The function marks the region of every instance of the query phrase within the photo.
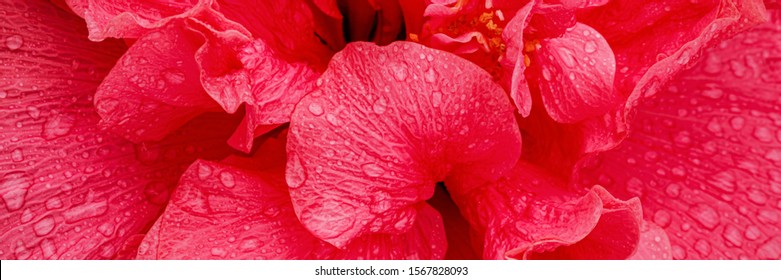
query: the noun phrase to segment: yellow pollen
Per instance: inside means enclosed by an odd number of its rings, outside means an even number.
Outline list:
[[[418,35],[413,33],[409,33],[408,36],[410,41],[417,42],[419,42],[419,37]]]
[[[526,67],[529,67],[531,63],[531,60],[529,56],[525,54],[524,55],[524,63]]]
[[[525,42],[524,47],[524,52],[528,53],[531,52],[532,52],[540,48],[541,46],[539,40],[535,39],[536,40],[527,41]]]

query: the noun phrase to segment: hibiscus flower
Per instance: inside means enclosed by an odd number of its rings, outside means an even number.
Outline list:
[[[777,11],[754,1],[492,1],[194,1],[31,1],[0,3],[7,20],[2,23],[0,54],[0,113],[4,135],[0,143],[0,256],[4,259],[434,259],[509,258],[640,259],[781,258],[781,179],[777,129],[781,40]]]

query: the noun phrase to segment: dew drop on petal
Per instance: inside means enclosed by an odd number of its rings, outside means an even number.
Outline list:
[[[362,167],[363,172],[368,176],[371,177],[378,177],[384,174],[385,170],[376,164],[372,163],[367,163],[369,164],[364,164]]]
[[[373,104],[373,111],[377,114],[382,114],[386,111],[387,107],[387,102],[385,98],[381,97]]]
[[[585,52],[590,54],[596,52],[597,48],[597,46],[595,42],[593,41],[589,41],[585,43],[584,50]]]
[[[33,182],[24,172],[12,172],[5,175],[0,183],[0,194],[5,204],[6,208],[10,211],[18,210],[24,206],[27,193]]]
[[[13,51],[18,49],[22,46],[24,42],[23,38],[19,35],[11,35],[5,39],[5,45],[8,49]]]
[[[324,112],[324,111],[321,105],[317,103],[310,103],[310,105],[308,107],[309,112],[316,116],[319,116],[323,114]]]
[[[235,179],[233,174],[227,171],[225,172],[220,173],[220,180],[223,185],[228,188],[231,188],[235,186]]]
[[[289,160],[290,164],[289,168],[286,171],[286,181],[290,188],[296,188],[302,186],[306,179],[306,173],[300,159],[296,154],[292,154]]]
[[[33,226],[33,230],[37,236],[44,236],[48,234],[53,230],[55,226],[55,221],[53,220],[55,219],[50,216],[46,216],[39,221],[34,224]]]

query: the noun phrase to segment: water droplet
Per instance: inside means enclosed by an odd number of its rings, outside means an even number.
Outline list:
[[[57,252],[57,248],[54,242],[49,238],[48,238],[41,241],[40,246],[42,253],[43,257],[47,259],[49,259],[53,257],[56,253]]]
[[[98,226],[97,231],[107,237],[111,237],[114,232],[115,228],[115,226],[113,223],[107,222]]]
[[[33,218],[34,220],[35,215],[29,208],[25,208],[23,211],[21,216],[20,217],[20,222],[23,224],[30,222]]]
[[[89,218],[96,217],[102,215],[106,213],[108,209],[108,202],[105,198],[94,201],[90,201],[90,199],[85,203],[80,205],[74,206],[67,210],[63,212],[63,216],[68,223],[72,223],[83,220]]]
[[[723,232],[722,233],[722,237],[727,241],[727,245],[730,246],[734,247],[738,247],[742,246],[743,238],[742,233],[733,225],[730,224],[726,225]]]
[[[224,172],[220,173],[220,180],[223,185],[228,188],[230,188],[234,187],[236,183],[235,180],[234,176],[232,173],[225,171],[227,172]]]
[[[404,82],[407,76],[407,71],[404,66],[398,65],[392,65],[391,68],[393,75],[397,81]]]
[[[757,218],[759,221],[765,224],[774,224],[778,222],[779,218],[779,216],[777,212],[770,210],[760,210],[758,213]]]
[[[746,238],[747,239],[752,241],[756,240],[761,236],[761,232],[759,228],[757,226],[751,225],[746,228],[744,235]]]
[[[432,104],[434,107],[438,107],[441,105],[442,101],[442,93],[438,91],[434,91],[432,94]]]
[[[706,97],[708,97],[714,99],[718,99],[722,97],[724,93],[721,89],[714,88],[712,89],[707,89],[702,91],[702,94]]]
[[[382,114],[386,111],[387,107],[387,102],[385,98],[384,97],[380,97],[374,104],[373,107],[373,111],[377,114]]]
[[[64,206],[59,196],[55,196],[45,201],[45,208],[48,210],[60,209],[61,208]]]
[[[774,260],[781,259],[781,236],[776,236],[763,244],[758,248],[756,252],[756,256],[761,259],[767,259]]]
[[[205,180],[209,178],[212,174],[212,170],[211,167],[206,164],[199,164],[198,169],[198,176],[201,180]]]
[[[37,107],[33,106],[28,106],[27,108],[27,112],[30,117],[34,119],[38,119],[40,117],[41,113],[41,112]]]
[[[372,177],[378,177],[384,174],[385,170],[376,164],[372,163],[367,163],[369,164],[363,164],[362,169],[367,176]]]
[[[211,251],[210,251],[213,256],[221,257],[225,257],[227,255],[227,251],[225,249],[216,247],[214,248],[212,248]]]
[[[697,204],[692,208],[690,213],[694,219],[698,222],[704,227],[711,230],[715,228],[720,222],[719,214],[714,208],[706,204]]]
[[[19,148],[15,149],[11,152],[11,159],[15,162],[21,162],[24,158],[22,150]]]
[[[69,116],[64,115],[60,114],[56,114],[48,118],[42,127],[42,137],[47,140],[51,140],[68,134],[73,126],[75,119]]]
[[[584,47],[585,52],[590,54],[596,52],[597,48],[597,46],[595,42],[593,41],[587,41]]]
[[[18,49],[22,46],[24,42],[23,38],[19,35],[11,35],[5,39],[5,44],[8,49],[13,51]]]
[[[669,226],[671,222],[671,216],[668,211],[663,210],[660,210],[655,213],[654,212],[653,221],[654,223],[659,226],[665,228]]]
[[[286,181],[290,188],[297,188],[303,185],[306,180],[307,176],[303,166],[297,154],[293,153],[289,160],[289,165],[286,171]]]
[[[319,116],[323,114],[324,112],[324,111],[321,105],[317,103],[310,103],[310,105],[308,107],[309,111],[316,116]]]
[[[244,239],[240,244],[238,248],[244,251],[251,251],[261,246],[262,246],[262,242],[261,242],[256,238],[246,238],[248,239]]]
[[[709,182],[710,183],[722,191],[728,193],[733,193],[736,189],[736,178],[733,173],[728,171],[724,171],[714,175],[710,177]]]
[[[55,225],[55,221],[53,217],[51,216],[46,216],[39,221],[34,224],[33,229],[36,235],[39,236],[44,236],[50,233],[54,229]]]
[[[24,206],[27,193],[33,182],[24,172],[12,172],[5,175],[0,183],[0,195],[4,201],[7,209],[10,211],[18,210]]]
[[[169,84],[173,85],[177,85],[182,84],[185,80],[186,78],[184,74],[179,69],[169,68],[162,71],[162,76],[165,81]]]
[[[331,125],[336,126],[340,126],[340,122],[338,118],[334,115],[329,113],[329,114],[326,115],[326,119]]]
[[[700,255],[700,256],[704,258],[708,256],[711,252],[711,246],[709,242],[703,239],[700,239],[695,242],[694,248]]]
[[[424,73],[424,78],[427,82],[432,83],[433,83],[436,81],[437,77],[438,76],[436,71],[432,68],[431,68]]]
[[[679,184],[675,183],[672,183],[668,185],[665,190],[665,193],[672,198],[677,198],[680,194],[681,187]]]
[[[550,70],[547,68],[543,68],[542,71],[543,78],[547,81],[551,81],[552,77]]]
[[[744,127],[745,123],[745,119],[741,117],[734,117],[730,120],[730,124],[734,130],[740,130]]]
[[[765,127],[757,127],[754,131],[754,137],[761,142],[763,142],[767,143],[772,141],[773,137],[772,133],[769,128]]]
[[[748,200],[758,205],[763,205],[767,202],[768,198],[766,194],[760,190],[756,189],[753,189],[748,192]]]

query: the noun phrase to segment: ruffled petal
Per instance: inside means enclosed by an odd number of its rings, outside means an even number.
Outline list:
[[[228,148],[218,144],[228,137],[226,132],[203,121],[192,124],[202,130],[183,129],[161,142],[135,145],[98,128],[99,118],[92,104],[92,95],[101,80],[126,48],[121,42],[111,41],[96,43],[88,41],[82,20],[44,1],[0,4],[7,18],[0,29],[6,44],[0,51],[0,69],[11,78],[0,81],[0,127],[0,198],[0,258],[5,259],[111,259],[127,239],[146,230],[168,200],[169,193],[182,171],[180,164],[188,164],[195,157],[217,157]],[[211,118],[224,124],[227,120]]]
[[[262,40],[267,47],[273,50],[279,58],[288,61],[301,61],[310,63],[319,69],[324,69],[330,58],[336,50],[323,43],[318,36],[319,27],[315,26],[317,13],[313,13],[313,7],[306,1],[291,0],[271,1],[256,1],[249,5],[244,0],[217,0],[218,11],[229,20],[241,24],[251,35],[253,39]]]
[[[212,0],[189,0],[173,2],[156,0],[150,1],[106,0],[66,0],[73,11],[86,19],[90,40],[101,41],[107,38],[138,38],[148,31],[162,26],[173,19],[189,17],[211,4]]]
[[[781,30],[778,24],[766,24],[735,37],[706,52],[702,61],[691,69],[683,72],[661,92],[638,106],[630,135],[618,148],[583,162],[577,181],[587,186],[596,183],[602,184],[619,198],[639,196],[643,203],[645,218],[667,231],[674,259],[781,259],[781,152],[781,116],[778,112],[778,102],[781,97]]]
[[[201,68],[201,81],[206,91],[226,112],[234,113],[245,103],[245,119],[230,141],[232,147],[248,153],[252,147],[252,142],[255,137],[289,121],[292,110],[301,97],[313,89],[319,73],[316,69],[325,68],[320,56],[317,61],[304,59],[292,60],[283,59],[288,55],[275,49],[273,45],[261,39],[254,39],[248,34],[231,26],[222,26],[218,23],[195,21],[193,25],[206,39],[206,43],[196,52],[196,60]],[[218,14],[212,14],[213,17],[222,17]],[[296,45],[295,47],[306,48]]]
[[[198,34],[188,30],[181,21],[174,21],[141,37],[124,55],[101,84],[95,96],[95,102],[98,114],[102,117],[102,125],[133,142],[160,140],[169,133],[199,114],[220,109],[218,105],[206,94],[200,83],[199,69],[194,59],[195,51],[204,43]]]
[[[352,43],[336,56],[319,82],[322,86],[301,100],[293,113],[288,151],[287,179],[297,215],[305,226],[317,236],[340,248],[358,236],[370,233],[400,234],[410,229],[425,200],[432,196],[435,183],[449,177],[455,180],[476,181],[496,179],[519,158],[521,139],[505,94],[486,73],[467,61],[450,54],[427,48],[415,43],[397,42],[385,47],[364,43]]]
[[[564,182],[541,169],[520,161],[509,176],[466,192],[461,192],[464,188],[456,182],[446,182],[449,188],[454,190],[454,199],[458,204],[467,219],[484,239],[483,259],[624,259],[632,255],[638,247],[642,222],[640,205],[637,199],[625,201],[618,200],[601,187],[595,187],[579,198],[565,188]]]
[[[548,113],[554,120],[564,123],[575,123],[591,117],[603,115],[610,109],[617,105],[619,97],[613,88],[616,63],[611,48],[602,36],[591,27],[578,23],[568,30],[560,37],[541,40],[536,50],[530,53],[531,63],[528,73],[540,90],[543,103]]]
[[[754,0],[746,1],[722,0],[696,1],[642,1],[618,0],[597,8],[585,10],[578,14],[578,20],[598,30],[606,39],[612,48],[616,58],[616,73],[615,86],[621,96],[631,96],[629,106],[635,106],[636,99],[651,95],[671,78],[697,60],[703,48],[711,44],[765,20],[766,13],[762,1]]]

